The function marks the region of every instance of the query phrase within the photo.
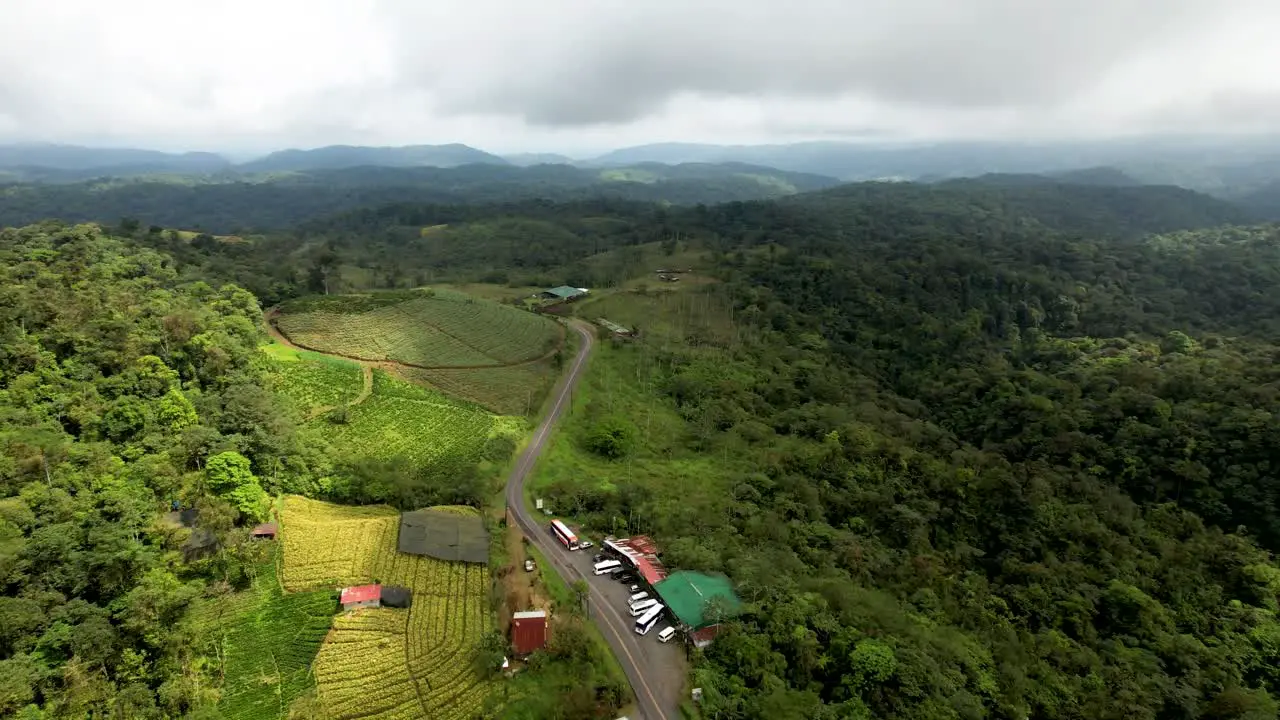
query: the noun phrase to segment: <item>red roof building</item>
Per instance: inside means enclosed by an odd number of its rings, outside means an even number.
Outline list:
[[[534,651],[545,647],[547,639],[547,614],[545,610],[515,612],[512,617],[511,630],[511,638],[514,654],[519,655],[526,655]]]
[[[356,586],[344,588],[341,592],[340,601],[345,611],[359,607],[376,607],[380,606],[381,588],[380,584],[369,584],[371,585]]]
[[[707,647],[719,633],[721,626],[717,624],[708,626],[698,630],[690,632],[689,636],[694,645],[699,649]]]
[[[629,538],[606,540],[605,545],[623,555],[628,563],[632,565],[648,584],[653,585],[666,578],[668,574],[663,564],[658,558],[658,548],[655,542],[647,536],[636,536]]]
[[[254,527],[251,532],[252,538],[274,539],[278,532],[278,527],[276,522],[267,522]]]

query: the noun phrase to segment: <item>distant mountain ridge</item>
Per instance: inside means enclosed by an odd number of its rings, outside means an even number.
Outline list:
[[[260,172],[303,171],[326,169],[337,169],[366,166],[399,167],[439,167],[448,168],[471,164],[511,165],[506,159],[466,145],[454,143],[442,145],[420,145],[389,147],[375,147],[336,145],[307,150],[291,149],[274,152],[262,158],[237,165],[236,170],[247,173]]]
[[[114,222],[126,216],[144,223],[224,234],[244,230],[279,229],[345,210],[406,202],[457,204],[497,203],[530,200],[569,201],[601,197],[638,202],[691,205],[767,199],[832,187],[840,183],[834,178],[738,164],[647,165],[603,170],[544,164],[529,167],[476,163],[451,168],[364,166],[348,168],[249,174],[229,173],[197,177],[175,176],[97,179],[79,182],[17,183],[0,188],[0,225],[20,225],[43,219]]]
[[[0,182],[74,182],[95,178],[152,175],[211,175],[254,180],[253,175],[367,167],[400,168],[428,167],[449,168],[478,164],[491,166],[589,168],[639,182],[646,182],[645,165],[677,166],[742,164],[784,172],[838,179],[847,182],[871,180],[905,180],[927,182],[988,175],[1039,175],[1077,184],[1122,187],[1142,184],[1175,185],[1258,206],[1274,207],[1275,183],[1280,180],[1280,136],[1237,137],[1149,138],[1088,141],[1020,142],[1007,141],[910,143],[818,141],[783,144],[727,145],[688,143],[658,143],[617,149],[592,158],[575,160],[558,153],[515,153],[504,157],[462,144],[377,147],[338,145],[309,149],[288,149],[236,164],[215,153],[166,153],[150,150],[41,144],[0,145]]]

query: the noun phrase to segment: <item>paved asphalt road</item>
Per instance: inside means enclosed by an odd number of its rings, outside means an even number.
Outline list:
[[[659,643],[655,636],[665,625],[661,623],[645,637],[634,634],[634,621],[626,607],[627,589],[607,576],[596,576],[591,572],[591,552],[569,552],[552,537],[545,521],[528,510],[524,500],[524,481],[536,462],[563,410],[569,406],[571,395],[594,344],[594,334],[591,327],[574,320],[572,326],[582,339],[582,344],[569,370],[554,389],[554,403],[529,442],[507,480],[506,491],[507,507],[526,536],[544,555],[557,573],[568,582],[585,579],[590,587],[588,614],[596,623],[625,671],[636,699],[638,714],[633,720],[677,720],[680,716],[678,705],[685,681],[685,658],[679,642]]]

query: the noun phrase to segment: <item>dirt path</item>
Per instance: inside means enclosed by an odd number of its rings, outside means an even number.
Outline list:
[[[373,367],[369,364],[360,362],[363,378],[363,384],[360,393],[352,400],[346,404],[350,406],[360,405],[371,396],[373,385]],[[304,421],[309,421],[325,414],[335,409],[337,406],[331,405],[315,407],[305,416]]]
[[[555,345],[547,352],[539,356],[523,360],[485,364],[459,365],[426,365],[390,359],[373,359],[321,350],[293,341],[275,323],[280,313],[278,307],[271,307],[264,315],[269,335],[279,343],[296,350],[311,352],[361,363],[368,363],[373,365],[425,370],[451,370],[492,369],[514,367],[542,362],[550,359],[564,347],[567,336],[565,328],[560,323],[555,323],[559,337]]]
[[[363,360],[342,357],[341,359],[348,360],[358,365],[362,371],[362,389],[356,397],[346,404],[350,406],[358,405],[366,401],[370,396],[373,388],[373,368],[381,364]],[[291,349],[316,353],[333,357],[341,357],[330,353],[324,353],[306,348],[300,347],[293,343],[268,319],[266,326],[268,334],[277,342]],[[309,421],[333,410],[338,406],[327,405],[314,408],[305,416],[304,421]]]

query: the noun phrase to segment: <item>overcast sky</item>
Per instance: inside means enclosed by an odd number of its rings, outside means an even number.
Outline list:
[[[1167,132],[1280,130],[1280,0],[601,0],[0,0],[0,141],[35,140],[185,149],[253,151],[336,143],[387,144],[463,142],[495,151],[589,151],[654,141],[764,142],[822,138],[1052,137]]]

